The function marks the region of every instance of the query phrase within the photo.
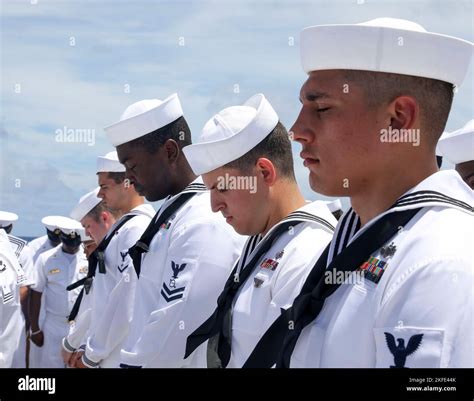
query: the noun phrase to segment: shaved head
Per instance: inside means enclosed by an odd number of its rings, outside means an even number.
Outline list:
[[[388,104],[399,96],[410,96],[416,99],[420,107],[420,118],[424,132],[428,132],[434,143],[436,143],[444,130],[452,104],[453,96],[453,85],[443,81],[425,78],[399,74],[352,70],[343,70],[345,79],[356,84],[361,87],[365,94],[369,105],[382,104]]]

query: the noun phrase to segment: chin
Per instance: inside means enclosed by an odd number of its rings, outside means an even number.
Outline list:
[[[332,197],[349,196],[347,192],[347,188],[342,187],[342,185],[338,186],[335,185],[335,182],[324,182],[315,179],[310,175],[309,179],[309,183],[312,190],[317,193],[326,196]],[[341,182],[342,184],[342,179]]]

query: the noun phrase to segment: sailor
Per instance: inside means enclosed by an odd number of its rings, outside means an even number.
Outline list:
[[[331,239],[337,222],[323,201],[306,202],[296,182],[293,166],[291,143],[287,132],[273,108],[262,93],[249,98],[243,105],[226,108],[211,118],[203,128],[200,142],[182,149],[195,174],[202,175],[206,187],[210,189],[212,211],[221,213],[237,233],[249,236],[243,251],[220,296],[214,313],[196,330],[187,338],[186,358],[195,350],[207,354],[207,367],[227,367],[238,368],[242,366],[265,331],[280,314],[280,309],[290,307],[308,273]],[[209,339],[207,348],[199,346]]]
[[[125,168],[118,160],[117,154],[115,150],[97,159],[97,173],[100,190],[98,194],[105,206],[113,211],[121,212],[122,216],[111,228],[107,234],[104,241],[110,240],[104,251],[105,272],[99,267],[90,292],[92,296],[92,310],[90,323],[85,341],[86,347],[81,359],[76,363],[76,367],[103,367],[118,368],[120,363],[120,354],[122,343],[127,335],[133,305],[135,284],[137,279],[136,273],[132,266],[123,263],[128,251],[138,240],[150,222],[155,213],[152,206],[144,203],[144,198],[137,193],[133,185],[125,176]],[[98,245],[102,249],[105,244],[102,243]]]
[[[57,218],[61,219],[61,216],[45,216],[41,221],[46,230],[46,235],[37,238],[29,242],[28,246],[31,250],[33,254],[33,263],[35,264],[40,254],[60,245],[61,242],[59,236],[60,230],[56,222]],[[28,368],[39,368],[42,348],[38,347],[31,341],[29,344],[29,354],[28,358],[29,362]],[[40,310],[39,323],[40,327],[42,327],[44,321],[45,309],[44,305],[45,297],[42,297],[41,312]]]
[[[183,367],[191,364],[184,357],[186,338],[212,312],[217,298],[242,248],[244,239],[235,233],[222,217],[212,212],[209,193],[200,178],[193,173],[182,151],[183,147],[191,143],[191,134],[176,93],[163,100],[153,99],[140,101],[129,106],[121,116],[120,121],[105,129],[109,139],[116,148],[120,162],[125,165],[127,177],[139,193],[152,202],[167,198],[142,236],[126,257],[124,263],[134,267],[138,277],[132,322],[121,356],[122,367],[131,366],[156,367]]]
[[[470,188],[474,190],[474,119],[472,119],[461,128],[453,132],[445,134],[440,140],[438,146],[441,152],[446,159],[455,165],[455,169]]]
[[[0,230],[0,334],[0,368],[8,368],[12,367],[14,355],[20,346],[21,333],[24,329],[24,322],[22,315],[20,301],[20,287],[25,279],[24,273],[12,248],[8,236],[4,230]]]
[[[300,92],[302,108],[292,129],[295,138],[302,146],[301,156],[307,168],[312,189],[327,196],[350,196],[351,207],[340,220],[331,243],[313,268],[295,301],[267,331],[247,361],[244,367],[291,367],[398,368],[473,367],[473,261],[471,252],[473,233],[473,193],[455,171],[438,171],[435,149],[449,114],[455,86],[462,84],[472,57],[472,43],[452,37],[428,32],[418,24],[407,20],[380,18],[362,24],[314,26],[303,30],[301,37],[302,65],[308,77]]]
[[[56,219],[62,216],[45,216],[41,221],[44,226],[46,230],[46,234],[31,241],[27,244],[33,253],[33,263],[35,263],[37,259],[40,254],[55,247],[59,245],[61,241],[59,237],[60,230],[56,223]]]
[[[20,300],[22,307],[22,314],[21,316],[23,328],[21,334],[20,345],[15,353],[12,365],[13,368],[25,368],[27,357],[27,332],[29,325],[27,307],[28,303],[29,289],[34,282],[35,278],[33,259],[33,253],[26,241],[11,234],[13,227],[13,223],[18,220],[18,215],[10,212],[0,211],[0,231],[5,231],[8,235],[10,243],[19,262],[25,274],[26,280],[23,281],[20,290]]]
[[[87,256],[88,264],[88,272],[87,277],[70,284],[67,288],[68,291],[80,291],[70,312],[68,319],[70,323],[69,330],[62,340],[62,347],[61,354],[65,363],[71,367],[75,367],[77,361],[81,358],[83,349],[85,348],[85,341],[89,327],[92,313],[92,285],[97,273],[98,257],[93,251]],[[96,188],[82,196],[72,210],[70,216],[76,221],[81,223],[85,231],[85,234],[93,240],[95,244],[100,244],[114,224],[119,216],[117,213],[113,213],[106,207],[98,196],[100,188]],[[102,267],[100,272],[105,272]]]
[[[61,357],[61,340],[67,334],[69,326],[67,318],[78,294],[79,290],[67,292],[66,287],[87,275],[87,261],[81,245],[81,237],[85,236],[83,227],[73,219],[64,217],[57,223],[61,230],[60,237],[62,244],[40,255],[36,263],[36,281],[32,288],[30,299],[31,340],[39,347],[43,347],[41,354],[40,368],[61,368],[65,366]],[[44,292],[45,296],[45,319],[42,327],[39,326],[39,317],[41,305],[41,299]]]

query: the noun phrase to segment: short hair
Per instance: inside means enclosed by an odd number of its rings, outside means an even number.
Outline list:
[[[107,176],[108,178],[113,180],[116,184],[121,184],[126,178],[126,173],[124,172],[108,172]]]
[[[184,117],[182,116],[176,120],[164,126],[141,137],[130,141],[129,144],[134,147],[142,147],[152,154],[156,153],[161,146],[169,139],[176,141],[180,149],[192,143],[191,138],[191,131]]]
[[[95,222],[99,223],[100,221],[100,216],[102,212],[107,212],[111,214],[116,218],[117,218],[117,212],[116,212],[105,206],[103,202],[101,200],[94,208],[89,211],[85,217],[89,217],[93,219]]]
[[[295,180],[291,142],[287,130],[281,122],[278,122],[274,129],[255,147],[239,158],[225,165],[226,168],[236,168],[245,173],[249,173],[256,163],[258,159],[264,157],[269,159],[275,166],[280,175],[290,179]]]
[[[381,104],[390,102],[399,96],[406,95],[414,97],[419,103],[420,107],[420,118],[425,129],[430,132],[434,142],[437,142],[445,128],[452,104],[454,93],[454,86],[450,83],[435,79],[390,73],[353,70],[343,70],[345,79],[354,82],[360,86],[365,94],[369,105]]]

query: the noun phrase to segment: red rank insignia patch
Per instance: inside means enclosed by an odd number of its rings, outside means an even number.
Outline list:
[[[266,269],[273,271],[276,269],[279,263],[275,260],[268,258],[267,258],[263,260],[263,261],[260,265],[261,268]]]

